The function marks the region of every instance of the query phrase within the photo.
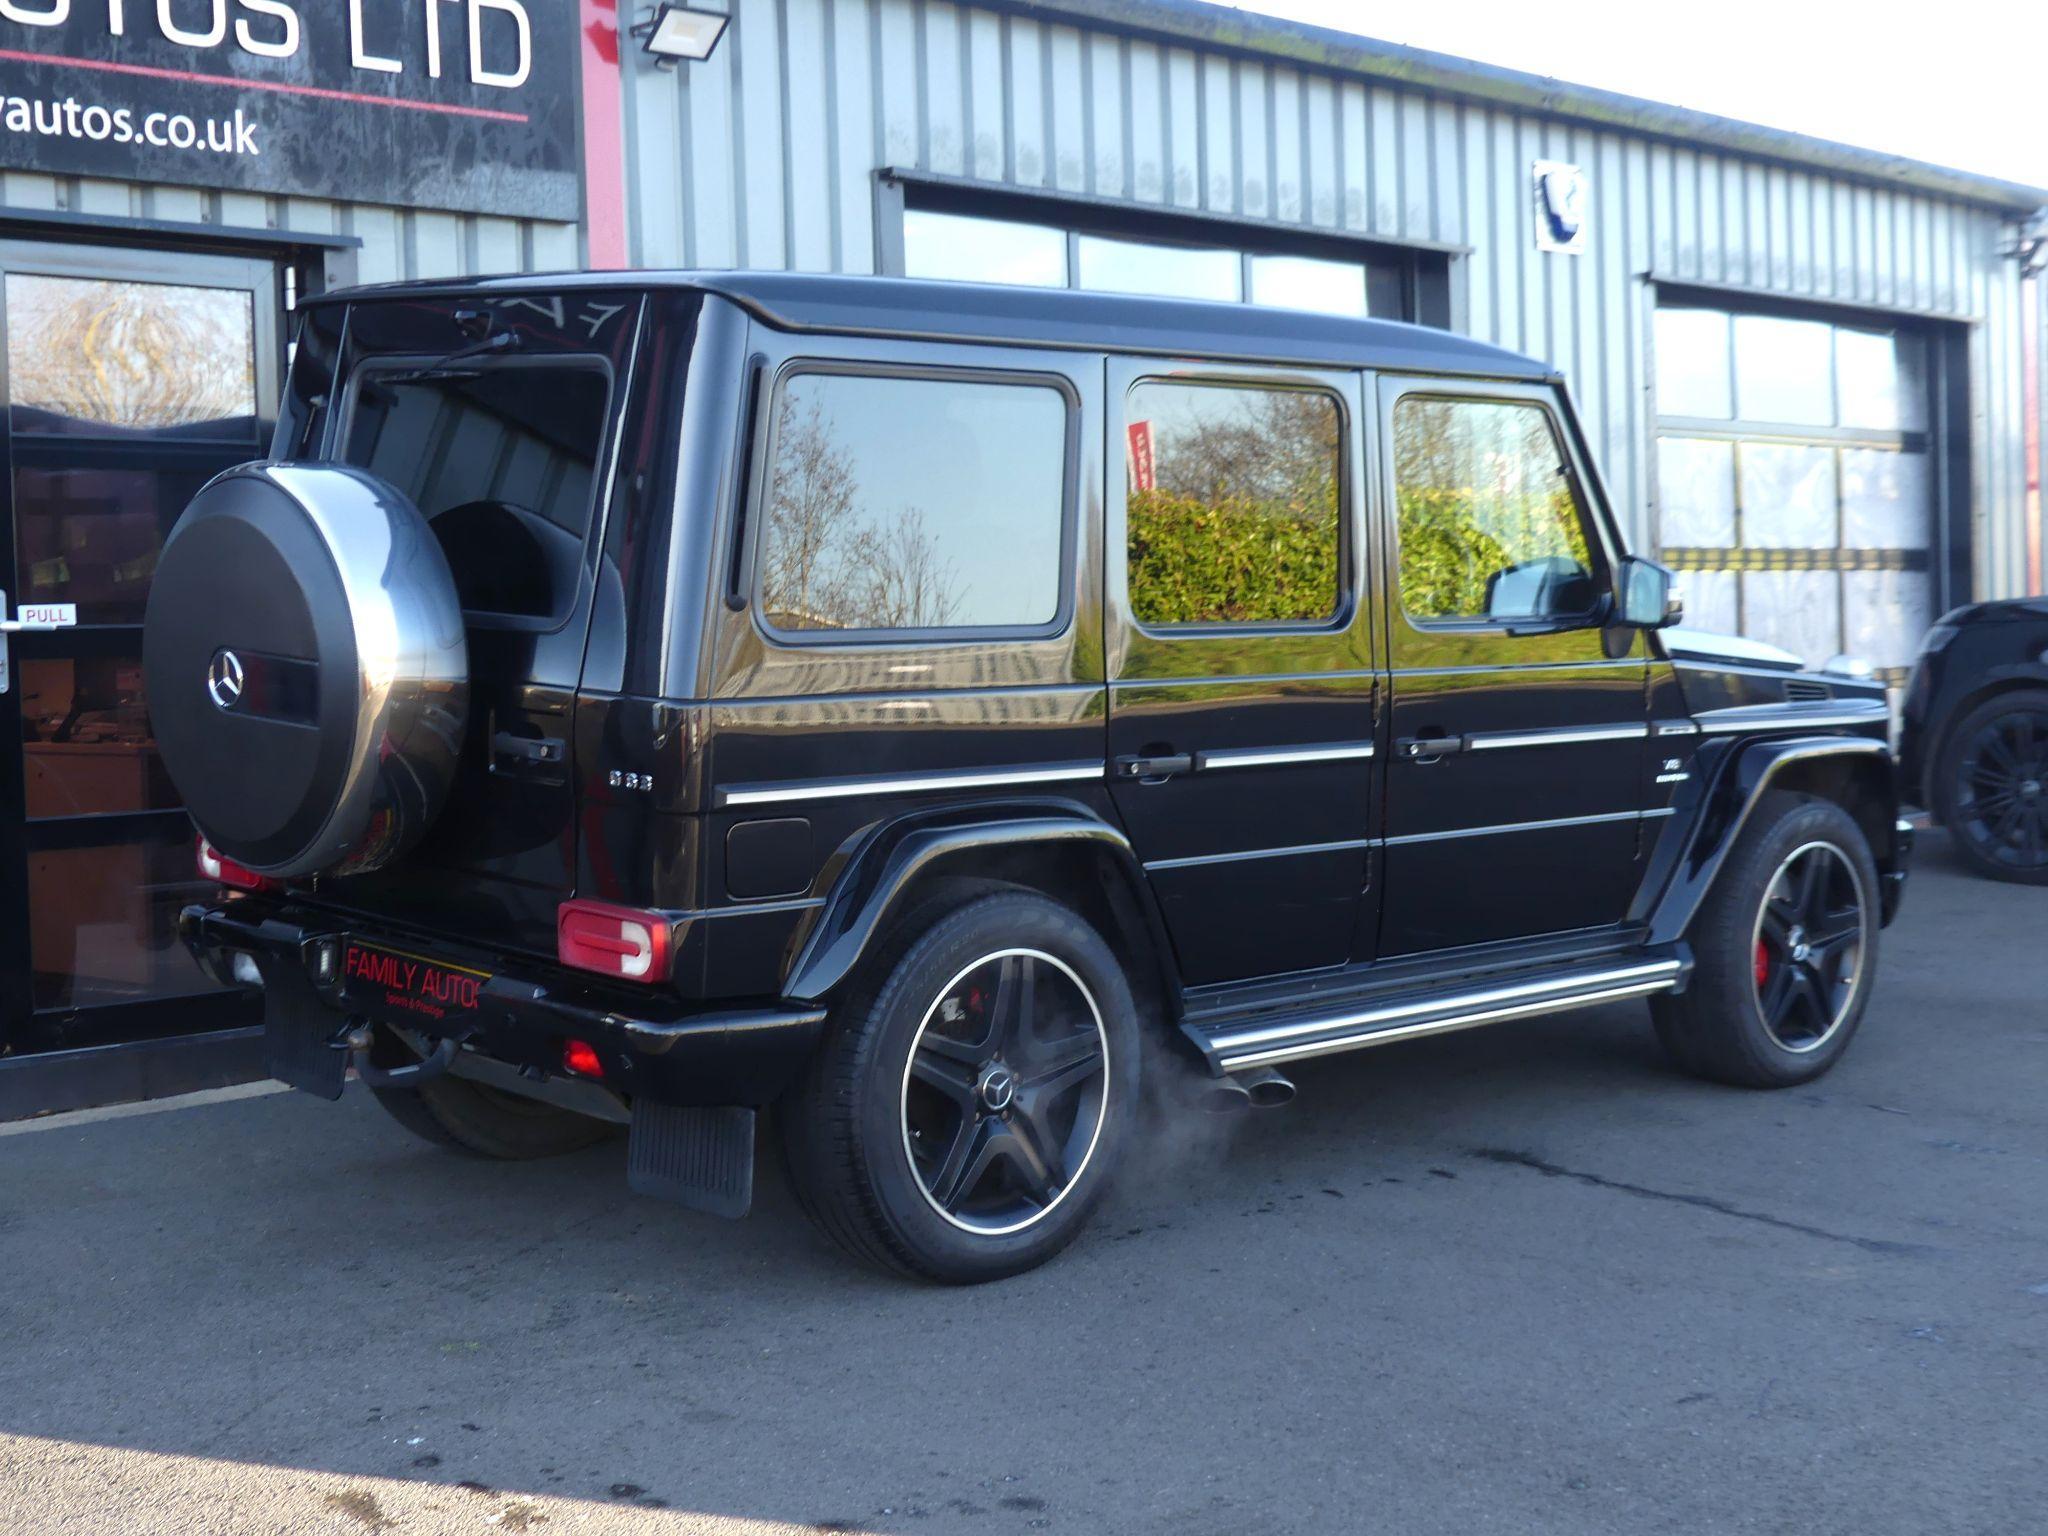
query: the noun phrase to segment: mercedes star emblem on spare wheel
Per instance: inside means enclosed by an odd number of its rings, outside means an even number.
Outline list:
[[[207,691],[215,705],[224,711],[234,708],[244,692],[245,678],[243,664],[234,651],[222,647],[214,654],[208,670]]]

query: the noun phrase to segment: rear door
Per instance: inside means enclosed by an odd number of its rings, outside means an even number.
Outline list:
[[[1186,981],[1200,985],[1339,965],[1371,957],[1372,924],[1364,918],[1373,828],[1375,693],[1365,543],[1358,535],[1359,389],[1354,375],[1115,359],[1109,364],[1111,452],[1124,466],[1110,481],[1111,793],[1160,903]]]
[[[556,907],[574,891],[577,834],[572,713],[594,610],[622,600],[601,556],[617,441],[632,395],[642,299],[631,293],[579,293],[570,297],[386,302],[351,306],[324,456],[365,468],[406,491],[427,518],[446,552],[465,617],[471,680],[469,739],[449,801],[418,851],[378,875],[316,881],[321,898],[395,922],[552,955]]]

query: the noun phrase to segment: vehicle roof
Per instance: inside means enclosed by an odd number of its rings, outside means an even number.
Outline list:
[[[695,289],[725,297],[778,330],[936,339],[1433,372],[1525,380],[1551,378],[1557,370],[1540,360],[1434,327],[1232,303],[943,281],[801,273],[663,270],[556,273],[373,285],[338,290],[309,302],[358,302],[381,298],[506,296],[598,289]]]

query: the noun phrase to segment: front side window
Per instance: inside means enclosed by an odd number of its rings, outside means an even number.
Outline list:
[[[1591,541],[1547,412],[1532,403],[1407,397],[1398,402],[1393,420],[1401,600],[1412,621],[1511,623],[1562,621],[1590,617],[1598,608],[1598,587]]]
[[[597,359],[445,369],[378,362],[359,375],[344,460],[384,478],[410,497],[430,523],[448,559],[462,609],[473,615],[553,620],[565,617],[574,598],[595,503],[596,475],[608,417],[611,383],[609,370]]]
[[[776,395],[768,472],[760,514],[757,587],[761,612],[769,626],[780,631],[871,631],[1041,627],[1056,621],[1063,591],[1068,401],[1059,390],[1039,384],[818,373],[788,377]]]
[[[1340,512],[1341,416],[1336,399],[1320,391],[1148,382],[1130,391],[1127,418],[1127,584],[1133,617],[1147,625],[1325,623],[1337,616],[1341,601]]]

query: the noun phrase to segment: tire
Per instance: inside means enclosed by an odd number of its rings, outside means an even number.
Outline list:
[[[1778,1089],[1810,1081],[1827,1072],[1846,1050],[1865,1009],[1878,956],[1880,923],[1878,874],[1867,841],[1855,820],[1838,804],[1812,796],[1776,791],[1766,793],[1745,826],[1688,932],[1696,964],[1684,993],[1651,999],[1657,1037],[1678,1066],[1694,1075],[1737,1086]]]
[[[1072,911],[1035,892],[1006,891],[926,906],[912,915],[833,1012],[826,1041],[780,1108],[784,1152],[798,1200],[818,1227],[855,1257],[884,1270],[950,1284],[978,1283],[1019,1273],[1047,1261],[1071,1242],[1107,1189],[1139,1103],[1140,1042],[1131,993],[1118,961],[1099,935]]]
[[[1933,807],[1964,863],[1976,874],[2015,883],[2048,885],[2048,689],[2004,693],[1982,703],[1949,730],[1936,761]]]
[[[608,1122],[457,1077],[445,1076],[411,1088],[372,1088],[376,1101],[407,1130],[436,1145],[477,1156],[503,1160],[526,1160],[555,1156],[581,1150],[614,1136],[619,1128]]]

